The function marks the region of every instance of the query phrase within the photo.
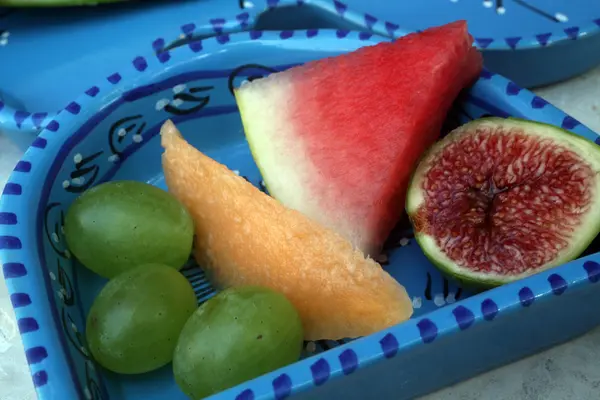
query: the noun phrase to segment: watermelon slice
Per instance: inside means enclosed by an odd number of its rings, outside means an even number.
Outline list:
[[[235,92],[248,142],[270,194],[288,207],[295,209],[344,236],[367,254],[376,255],[403,212],[406,192],[412,171],[422,153],[436,141],[449,108],[461,89],[475,81],[482,67],[482,56],[473,46],[465,21],[460,21],[402,37],[394,42],[368,46],[344,55],[315,61],[245,84]]]

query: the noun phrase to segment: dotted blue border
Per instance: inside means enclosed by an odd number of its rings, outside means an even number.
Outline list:
[[[33,380],[40,399],[51,399],[51,393],[71,394],[76,390],[68,378],[69,358],[58,337],[62,332],[48,322],[47,308],[51,307],[53,296],[45,292],[46,287],[39,282],[47,278],[46,268],[40,264],[34,249],[41,238],[30,231],[31,222],[23,224],[29,217],[32,202],[47,202],[40,198],[39,182],[45,179],[50,165],[55,163],[57,154],[67,157],[62,148],[72,132],[101,108],[102,98],[97,94],[116,89],[126,91],[135,78],[158,79],[166,63],[189,63],[199,60],[204,55],[233,43],[239,45],[230,49],[241,49],[240,43],[257,40],[278,42],[278,49],[282,47],[281,41],[303,41],[321,38],[324,48],[339,40],[345,40],[344,49],[352,42],[357,47],[378,42],[368,34],[339,30],[262,32],[254,31],[234,35],[224,34],[168,52],[168,59],[160,55],[132,57],[130,65],[88,89],[83,96],[71,103],[50,122],[17,164],[3,192],[0,202],[0,255],[5,262],[2,267],[18,322]],[[356,370],[372,363],[395,357],[401,351],[435,342],[440,336],[459,333],[479,324],[493,322],[500,313],[518,312],[519,308],[533,307],[541,297],[558,298],[566,292],[580,290],[583,286],[600,280],[600,255],[595,254],[502,287],[471,297],[396,326],[304,360],[228,390],[213,397],[221,399],[284,398],[295,392],[323,385],[332,379],[353,374]],[[503,115],[502,105],[488,103],[486,98],[491,96],[521,111],[523,116],[565,127],[593,140],[597,136],[573,118],[556,109],[545,101],[502,77],[485,70],[469,94],[468,105]]]

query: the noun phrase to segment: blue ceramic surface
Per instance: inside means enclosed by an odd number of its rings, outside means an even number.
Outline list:
[[[392,37],[461,19],[467,20],[476,45],[482,50],[487,68],[510,78],[521,86],[530,87],[549,84],[572,77],[600,64],[600,2],[596,0],[425,0],[414,1],[360,0],[332,0],[337,13],[355,25],[364,27],[375,33]],[[326,0],[307,0],[306,3],[325,9],[331,3]]]
[[[247,146],[231,88],[250,77],[259,77],[306,61],[344,53],[379,41],[369,33],[314,29],[303,31],[264,32],[253,31],[194,41],[158,55],[145,49],[129,54],[128,62],[116,66],[104,78],[88,83],[83,95],[72,101],[47,124],[16,166],[3,192],[0,207],[0,257],[39,400],[68,399],[185,399],[173,381],[170,366],[141,376],[119,376],[102,370],[90,357],[83,333],[86,312],[105,281],[77,264],[67,250],[62,229],[64,214],[73,200],[87,188],[110,179],[134,179],[165,187],[160,162],[159,126],[169,117],[177,124],[188,141],[212,157],[236,170],[260,188],[261,178]],[[423,255],[407,227],[400,227],[388,242],[388,258],[383,267],[407,287],[416,311],[411,320],[370,336],[349,342],[318,341],[301,361],[214,396],[213,399],[283,399],[291,395],[300,399],[410,399],[579,335],[600,324],[600,317],[594,305],[600,303],[600,256],[593,247],[580,259],[515,283],[475,295],[444,279]],[[558,125],[591,139],[598,139],[594,133],[535,95],[498,75],[484,70],[478,82],[456,103],[446,128],[486,114],[527,118]],[[191,266],[184,269],[201,302],[215,294],[199,268]]]
[[[412,31],[460,19],[467,19],[477,45],[483,52],[487,67],[510,78],[522,86],[527,87],[555,82],[583,72],[600,62],[600,3],[596,0],[516,0],[494,1],[444,0],[401,1],[325,0],[188,0],[184,1],[146,1],[78,8],[54,9],[0,9],[0,59],[4,60],[0,74],[0,128],[25,149],[37,134],[70,100],[83,91],[87,82],[102,79],[117,65],[124,63],[132,51],[160,51],[183,36],[203,37],[252,29],[271,30],[314,29],[318,28],[349,29],[377,34],[386,37],[398,37]]]

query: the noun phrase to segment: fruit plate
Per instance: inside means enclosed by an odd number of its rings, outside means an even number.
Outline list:
[[[125,63],[132,52],[159,50],[169,46],[183,36],[203,37],[248,30],[335,29],[349,29],[377,34],[386,37],[398,37],[412,31],[458,19],[467,19],[476,44],[483,52],[487,67],[526,87],[552,83],[582,73],[600,62],[600,3],[594,0],[579,1],[557,0],[549,3],[538,0],[483,1],[431,0],[416,2],[398,2],[347,0],[245,0],[241,1],[191,0],[180,2],[153,0],[99,5],[95,7],[49,9],[30,9],[0,8],[0,56],[14,68],[3,68],[0,74],[0,131],[10,134],[13,140],[26,149],[35,136],[70,100],[83,91],[88,82],[101,79],[112,71],[114,63]],[[112,63],[92,62],[96,59],[112,59]],[[32,62],[43,54],[43,63]]]
[[[344,53],[383,40],[367,33],[314,29],[293,31],[236,33],[185,43],[162,54],[132,52],[128,63],[119,65],[103,79],[89,83],[84,93],[48,123],[16,166],[2,194],[0,214],[0,257],[38,398],[141,399],[185,399],[175,383],[169,366],[142,376],[118,376],[105,371],[91,359],[83,334],[86,313],[105,281],[75,263],[66,247],[62,226],[67,208],[85,189],[109,180],[134,179],[165,188],[160,162],[159,128],[166,119],[172,119],[192,144],[261,188],[261,178],[246,143],[232,90],[246,79],[255,79],[306,61]],[[477,294],[442,277],[421,252],[406,224],[401,223],[389,239],[383,267],[407,287],[416,312],[410,321],[353,341],[321,341],[306,344],[303,360],[213,396],[219,399],[348,398],[411,399],[581,335],[600,324],[600,316],[592,305],[600,302],[600,291],[595,284],[600,278],[600,259],[595,242],[580,259],[505,286]],[[497,74],[484,70],[476,84],[456,101],[445,129],[484,115],[513,116],[554,124],[595,141],[597,135],[547,102]],[[183,268],[201,303],[215,293],[197,265]]]

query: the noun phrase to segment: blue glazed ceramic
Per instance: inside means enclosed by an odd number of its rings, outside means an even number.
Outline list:
[[[16,166],[3,192],[0,209],[0,258],[39,399],[185,399],[173,381],[170,366],[142,376],[120,376],[104,371],[91,360],[83,334],[86,312],[105,281],[74,262],[66,246],[62,228],[65,213],[74,198],[91,186],[111,179],[135,179],[165,188],[160,162],[159,126],[169,117],[177,124],[188,141],[260,187],[261,178],[243,136],[241,122],[231,90],[245,79],[255,78],[311,60],[344,53],[381,40],[365,33],[315,29],[277,32],[252,31],[189,42],[159,55],[142,49],[129,55],[128,62],[118,65],[103,78],[89,83],[82,95],[70,103],[48,123]],[[388,258],[383,267],[407,287],[416,311],[411,321],[351,342],[321,341],[308,345],[303,360],[214,396],[214,399],[283,399],[291,395],[301,399],[410,399],[577,336],[600,324],[600,315],[593,305],[600,303],[600,256],[593,245],[581,259],[522,280],[477,295],[444,279],[420,251],[407,226],[400,226],[388,243]],[[535,95],[498,75],[484,70],[478,82],[456,104],[446,127],[485,115],[516,116],[554,124],[595,140],[597,135]],[[190,266],[183,269],[202,302],[215,294],[199,268]]]
[[[386,37],[399,37],[409,32],[459,19],[467,19],[477,45],[483,51],[487,67],[510,78],[521,86],[528,87],[555,82],[583,72],[600,62],[600,2],[593,0],[555,0],[549,4],[542,0],[470,1],[464,0],[424,0],[417,2],[364,1],[358,0],[187,0],[178,2],[160,1],[129,2],[92,7],[57,9],[0,9],[0,58],[7,61],[0,74],[0,131],[10,134],[14,141],[26,148],[37,134],[70,100],[83,91],[88,82],[100,79],[110,73],[114,66],[125,62],[132,51],[162,51],[182,37],[204,37],[253,29],[268,30],[316,29],[349,29],[377,34]]]
[[[371,31],[385,36],[396,37],[408,31],[415,31],[461,19],[467,20],[476,45],[482,50],[487,68],[508,77],[522,87],[532,87],[554,83],[584,72],[600,63],[600,3],[596,0],[476,0],[423,0],[415,1],[355,0],[333,1],[336,12],[353,23],[367,28]],[[306,2],[326,9],[328,1],[318,0]]]

